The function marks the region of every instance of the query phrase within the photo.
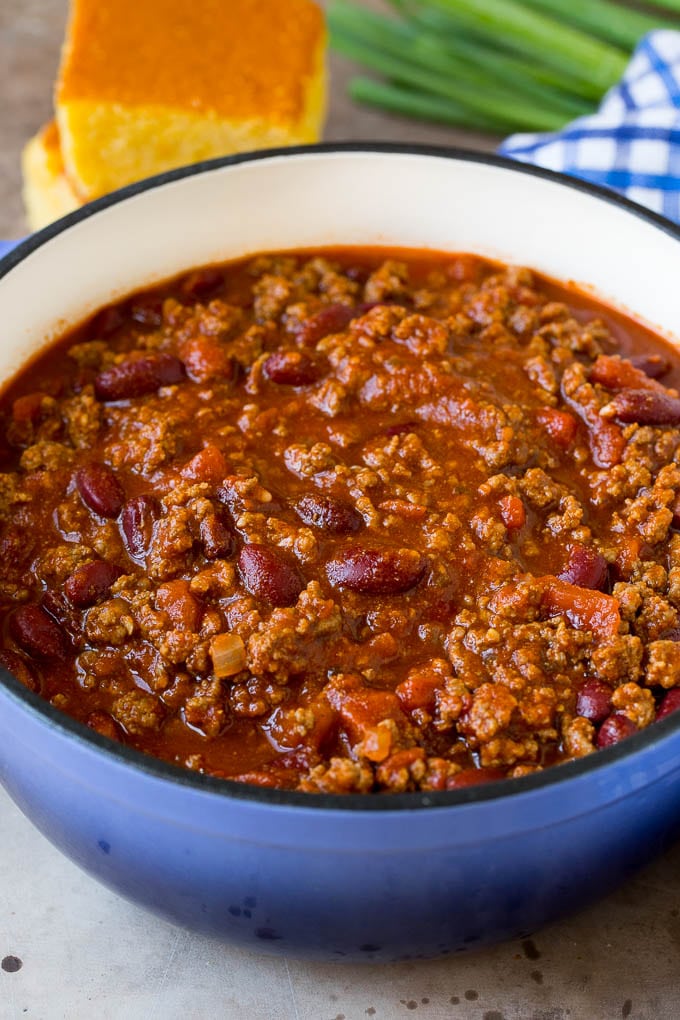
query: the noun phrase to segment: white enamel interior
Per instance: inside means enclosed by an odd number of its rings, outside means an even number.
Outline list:
[[[533,267],[560,279],[586,284],[606,300],[630,310],[663,331],[680,338],[680,242],[662,230],[612,204],[569,187],[517,171],[461,160],[418,154],[393,154],[365,151],[278,156],[204,172],[145,191],[98,212],[52,238],[0,280],[2,339],[0,346],[0,379],[7,378],[43,343],[113,299],[194,266],[266,250],[341,244],[394,245],[471,252]]]

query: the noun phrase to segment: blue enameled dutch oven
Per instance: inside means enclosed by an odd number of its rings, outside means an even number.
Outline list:
[[[259,950],[331,960],[393,960],[457,952],[532,930],[607,893],[675,839],[680,822],[680,712],[606,751],[517,780],[446,793],[346,797],[298,794],[235,784],[183,771],[108,741],[69,719],[4,673],[0,677],[0,781],[27,816],[63,852],[110,888],[172,921]],[[349,244],[394,245],[471,252],[528,265],[561,279],[577,281],[670,334],[680,335],[680,232],[665,221],[612,195],[559,176],[475,153],[356,144],[256,154],[188,168],[132,186],[75,213],[20,245],[0,262],[0,305],[3,327],[0,378],[7,380],[41,345],[107,302],[191,267],[265,250]]]

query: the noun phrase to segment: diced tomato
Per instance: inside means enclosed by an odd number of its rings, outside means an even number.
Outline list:
[[[536,421],[548,434],[555,444],[564,449],[568,448],[576,437],[578,426],[577,419],[571,413],[547,407],[539,409],[536,413]]]
[[[211,337],[197,336],[184,341],[180,348],[180,356],[186,368],[187,373],[192,380],[200,383],[218,379],[229,380],[234,376],[234,362],[224,345],[215,338]]]
[[[511,495],[505,495],[499,502],[502,519],[508,531],[520,531],[526,522],[526,511],[523,502],[519,497]]]
[[[626,389],[648,389],[657,391],[668,392],[667,388],[633,365],[629,360],[605,355],[600,355],[595,362],[590,372],[590,381],[603,386],[608,389],[615,391]]]
[[[621,621],[618,600],[611,596],[598,591],[579,587],[551,576],[541,579],[543,590],[541,601],[541,609],[550,616],[565,615],[575,629],[592,631],[602,638],[613,637],[617,632]]]

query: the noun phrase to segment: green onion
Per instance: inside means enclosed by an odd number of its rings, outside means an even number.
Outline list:
[[[505,44],[578,78],[585,77],[604,92],[618,81],[626,68],[627,56],[624,51],[594,39],[585,34],[562,23],[525,7],[514,0],[428,0],[429,5],[454,15],[473,29],[484,28],[504,38]]]
[[[519,127],[530,126],[538,117],[547,130],[560,126],[564,120],[584,112],[582,107],[575,109],[574,103],[552,95],[514,71],[494,80],[467,55],[456,54],[442,46],[436,37],[424,35],[410,25],[372,13],[349,3],[336,3],[329,9],[329,23],[333,37],[340,48],[360,42],[373,47],[376,54],[390,55],[402,62],[401,73],[409,66],[418,67],[429,75],[442,75],[438,86],[430,76],[429,90],[436,94],[453,98],[482,113],[491,105],[499,119]],[[451,91],[451,82],[456,84],[457,91],[454,97]],[[392,76],[398,80],[400,75],[396,70]],[[372,57],[363,61],[369,66]]]
[[[651,0],[650,6],[668,10],[675,13],[680,14],[680,0]]]
[[[355,77],[350,82],[349,90],[351,97],[360,102],[395,113],[470,129],[495,132],[502,130],[502,126],[496,122],[456,104],[450,100],[419,92],[391,83],[385,83],[362,77]]]
[[[494,46],[495,40],[487,40],[482,36],[467,34],[449,17],[438,11],[422,10],[410,14],[409,22],[428,35],[436,37],[444,47],[462,58],[467,58],[476,66],[483,69],[491,77],[502,81],[513,78],[518,82],[523,80],[528,90],[532,85],[543,98],[550,94],[563,105],[570,118],[592,112],[594,101],[600,97],[601,91],[589,83],[585,85],[534,60],[529,62],[526,58],[500,50]]]
[[[415,63],[401,59],[357,40],[334,29],[333,22],[329,19],[334,48],[356,62],[379,72],[398,83],[450,100],[465,109],[487,119],[498,130],[522,130],[530,123],[540,122],[543,129],[552,130],[558,118],[539,114],[537,119],[532,109],[527,109],[523,120],[521,111],[501,97],[492,93],[484,94],[457,79],[448,79],[430,71]]]
[[[643,34],[656,27],[680,27],[680,21],[669,14],[642,13],[612,0],[388,0],[396,16],[380,15],[347,0],[331,0],[328,16],[333,48],[384,78],[380,82],[364,77],[354,78],[349,88],[355,100],[399,113],[498,133],[514,130],[559,130],[568,120],[591,113],[606,91],[617,83],[625,70],[629,52]],[[680,16],[680,0],[655,0],[655,5]]]
[[[568,4],[561,0],[524,0],[529,6],[553,15],[561,21],[566,21],[609,42],[632,49],[643,35],[656,28],[663,27],[676,28],[680,27],[679,22],[660,24],[658,17],[629,9],[609,0],[568,0]],[[680,2],[675,7],[680,12]]]

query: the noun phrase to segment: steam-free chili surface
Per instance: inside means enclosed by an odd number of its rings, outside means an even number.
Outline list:
[[[445,789],[502,776],[519,776],[624,739],[680,703],[680,537],[678,445],[680,364],[670,345],[593,300],[517,268],[504,268],[474,257],[356,249],[267,256],[198,272],[104,311],[31,364],[4,393],[0,470],[2,661],[27,686],[102,734],[191,769],[259,784],[331,792]]]

